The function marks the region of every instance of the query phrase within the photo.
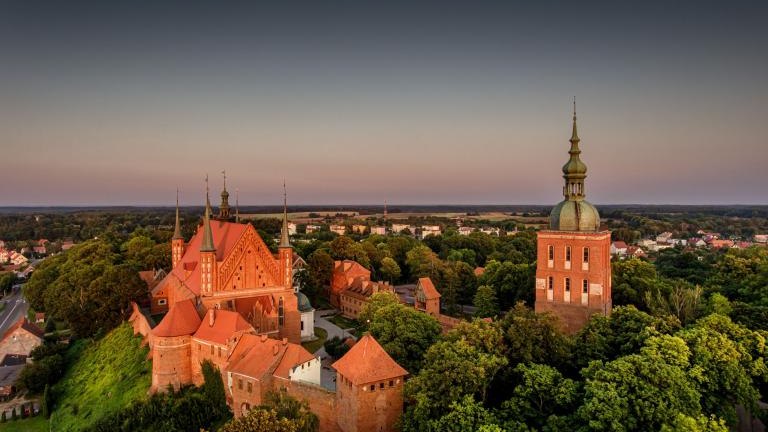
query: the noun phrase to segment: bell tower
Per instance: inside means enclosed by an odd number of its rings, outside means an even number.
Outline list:
[[[565,330],[570,333],[575,333],[585,325],[592,314],[609,315],[612,307],[611,292],[610,231],[600,231],[600,216],[595,206],[585,200],[585,181],[587,168],[580,158],[579,138],[577,132],[575,97],[569,161],[562,167],[564,182],[563,190],[564,200],[555,206],[550,215],[549,229],[539,231],[537,238],[537,263],[535,297],[535,312],[549,312],[558,317]]]

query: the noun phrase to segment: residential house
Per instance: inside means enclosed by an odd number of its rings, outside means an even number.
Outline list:
[[[371,234],[382,235],[386,235],[386,227],[384,226],[373,226],[375,227],[371,227]]]
[[[346,227],[343,225],[331,225],[330,227],[330,231],[335,233],[339,235],[344,235],[346,232]]]
[[[425,225],[421,227],[421,237],[422,239],[429,235],[436,235],[436,236],[441,234],[441,230],[440,226],[436,225]]]
[[[611,243],[610,251],[611,255],[615,255],[621,257],[625,256],[627,253],[628,245],[623,241],[615,241]]]
[[[467,226],[462,226],[458,228],[458,232],[460,235],[464,235],[466,236],[474,232],[475,228]]]

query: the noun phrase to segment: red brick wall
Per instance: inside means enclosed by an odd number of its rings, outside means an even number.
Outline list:
[[[190,346],[191,340],[191,336],[182,336],[178,337],[154,337],[152,350],[153,356],[152,386],[150,390],[164,392],[169,384],[178,389],[181,385],[191,383],[192,381],[192,375],[190,358],[191,354]]]
[[[198,340],[193,338],[191,342],[191,363],[192,382],[196,385],[201,385],[204,381],[202,373],[202,362],[209,359],[222,373],[222,379],[226,383],[226,376],[224,373],[228,358],[229,351],[228,346],[216,344],[209,341]],[[210,352],[213,346],[213,354]]]
[[[243,415],[244,404],[248,404],[252,408],[261,404],[266,393],[269,389],[271,385],[271,381],[263,383],[259,380],[246,376],[233,373],[231,387],[232,402],[231,407],[236,418]],[[228,381],[225,376],[224,384],[227,385]],[[251,386],[250,391],[248,386],[249,382]],[[242,389],[240,384],[242,380]]]
[[[540,231],[538,235],[535,310],[539,312],[550,312],[559,317],[565,330],[572,333],[579,330],[593,313],[610,314],[611,304],[610,232],[590,233],[586,232]],[[588,281],[588,292],[586,303],[583,303],[582,291],[584,279]],[[589,248],[588,268],[583,268],[583,260],[584,248]],[[566,247],[570,247],[571,251],[570,269],[566,265]],[[570,279],[570,299],[566,298],[566,278]],[[549,259],[549,246],[554,248],[554,260]],[[549,291],[549,280],[552,276],[553,290]]]
[[[362,385],[350,384],[342,375],[337,373],[337,417],[342,432],[393,431],[397,422],[403,411],[403,377],[377,382],[366,383]],[[389,385],[391,380],[393,386]]]
[[[315,385],[291,381],[286,379],[279,378],[275,378],[273,382],[275,390],[282,388],[286,388],[289,395],[299,400],[303,400],[308,402],[312,412],[317,415],[320,423],[320,432],[338,432],[340,431],[337,419],[336,402],[336,393]]]

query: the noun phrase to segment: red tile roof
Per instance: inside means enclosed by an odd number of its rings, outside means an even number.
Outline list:
[[[418,283],[421,287],[424,293],[426,299],[431,299],[440,298],[441,296],[439,292],[436,289],[430,278],[427,277],[423,278],[419,278]]]
[[[179,265],[169,273],[175,277],[196,296],[200,296],[200,269],[197,264],[200,259],[200,250],[203,234],[203,230],[198,230],[185,247],[185,253],[182,258]],[[230,252],[238,241],[251,225],[220,221],[211,221],[211,228],[216,250],[216,257],[217,261],[222,261]],[[171,278],[166,277],[158,286],[165,285],[166,281]]]
[[[275,376],[286,378],[289,378],[289,372],[293,367],[310,361],[316,358],[315,356],[308,352],[303,346],[295,344],[289,343],[286,344],[284,353],[280,362],[274,372]]]
[[[43,338],[45,332],[37,326],[29,322],[26,317],[22,316],[4,333],[0,341],[4,341],[13,334],[16,330],[22,329],[40,338]]]
[[[623,241],[614,241],[613,244],[614,247],[618,249],[625,249],[629,246]]]
[[[474,270],[475,277],[476,276],[480,276],[484,274],[485,270],[485,268],[483,267],[476,267]]]
[[[366,334],[340,359],[331,366],[356,385],[385,380],[404,376],[409,373],[392,359],[375,339],[371,335]]]
[[[231,372],[259,379],[266,374],[272,374],[280,377],[287,378],[291,368],[316,358],[300,345],[295,344],[269,338],[263,335],[244,334],[233,350],[227,370]]]
[[[161,337],[173,337],[193,334],[200,326],[201,320],[193,301],[188,299],[177,303],[171,307],[169,311],[158,325],[152,329],[152,334]]]
[[[253,327],[237,312],[222,310],[209,309],[200,323],[199,327],[194,335],[195,338],[223,345],[236,333],[242,331],[254,331]],[[213,312],[213,325],[211,325],[211,315]]]

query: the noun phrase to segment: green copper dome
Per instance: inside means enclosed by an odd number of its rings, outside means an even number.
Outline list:
[[[573,132],[570,140],[571,146],[569,151],[570,159],[563,167],[563,176],[565,183],[563,190],[564,200],[554,207],[550,215],[550,229],[560,231],[597,231],[601,225],[598,211],[594,206],[585,200],[585,188],[584,181],[586,177],[587,168],[580,158],[579,138],[577,132],[575,104],[574,98]]]
[[[306,295],[299,291],[296,295],[297,296],[298,304],[298,310],[301,312],[307,312],[313,310],[313,308],[309,300]]]
[[[597,231],[600,226],[600,219],[599,214],[594,205],[584,200],[577,201],[573,200],[564,200],[554,207],[550,215],[550,229],[561,231]]]

